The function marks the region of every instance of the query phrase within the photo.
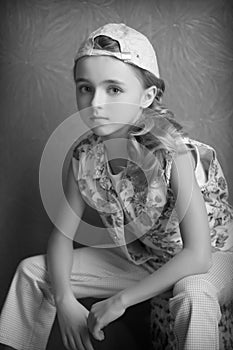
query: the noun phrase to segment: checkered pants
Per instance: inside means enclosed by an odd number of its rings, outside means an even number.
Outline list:
[[[233,253],[214,253],[214,263],[210,271],[206,274],[191,276],[180,280],[174,287],[173,296],[170,300],[170,308],[175,320],[175,332],[178,338],[179,349],[192,350],[218,350],[218,323],[221,314],[219,304],[228,300],[233,297]],[[46,255],[39,255],[24,259],[19,265],[12,281],[0,318],[0,342],[19,350],[44,350],[56,315],[56,310],[46,267]],[[102,249],[85,247],[74,250],[74,261],[71,276],[72,289],[77,299],[88,297],[104,298],[113,295],[119,291],[133,285],[153,272],[157,267],[146,263],[138,266],[126,259],[122,254],[119,248],[109,249]]]
[[[176,336],[178,344],[178,349],[191,350],[219,350],[219,335],[218,324],[221,318],[221,314],[220,305],[227,304],[233,299],[233,253],[218,252],[213,254],[213,266],[207,274],[202,274],[190,276],[182,279],[176,283],[173,289],[173,296],[169,301],[169,305],[170,311],[174,319],[174,332]]]

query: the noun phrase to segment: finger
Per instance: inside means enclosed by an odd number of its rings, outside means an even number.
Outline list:
[[[80,346],[77,347],[75,340],[75,338],[71,335],[68,340],[69,344],[71,350],[85,350],[82,345],[81,343]]]
[[[103,327],[97,323],[94,327],[92,333],[93,337],[98,340],[103,340],[104,338],[104,333],[101,328]]]
[[[94,350],[94,349],[91,342],[89,334],[88,330],[87,332],[86,330],[83,334],[82,338],[81,339],[84,346],[86,350]]]
[[[83,343],[81,339],[81,335],[80,332],[77,331],[77,333],[75,333],[73,337],[73,341],[75,346],[75,350],[86,350],[85,345],[84,347]]]
[[[88,317],[87,318],[87,325],[90,331],[92,331],[93,327],[94,327],[95,321],[94,316],[90,310]]]
[[[69,348],[69,345],[67,337],[65,334],[62,334],[62,340],[64,345],[67,350],[71,350]]]
[[[88,317],[87,322],[88,329],[95,339],[99,340],[103,340],[104,338],[104,334],[101,330],[104,326],[98,322],[91,312],[90,312]]]
[[[104,340],[105,336],[103,330],[100,330],[99,333],[99,340]]]

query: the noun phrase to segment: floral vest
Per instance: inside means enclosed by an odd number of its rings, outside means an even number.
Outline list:
[[[142,173],[138,167],[138,176],[135,176],[135,170],[137,166],[134,162],[128,161],[127,166],[123,171],[116,191],[108,171],[107,161],[105,146],[101,138],[91,132],[73,148],[72,164],[74,175],[83,198],[90,206],[96,209],[116,245],[121,247],[128,259],[139,265],[153,258],[159,265],[164,263],[182,249],[182,243],[177,215],[175,209],[175,200],[170,185],[170,178],[171,166],[173,158],[171,152],[166,151],[160,176],[166,186],[158,186],[158,182],[152,179],[149,184],[142,180]],[[207,182],[199,185],[205,202],[209,221],[211,240],[213,251],[231,249],[233,245],[233,208],[229,205],[227,184],[220,165],[217,159],[215,150],[210,146],[190,138],[184,137],[184,143],[192,146],[196,152],[197,162],[201,161],[207,172]],[[197,182],[199,182],[197,173]]]

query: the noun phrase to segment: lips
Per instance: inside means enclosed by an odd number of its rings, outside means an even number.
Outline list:
[[[92,120],[101,120],[102,119],[107,120],[108,118],[107,117],[97,116],[93,116],[89,118]]]

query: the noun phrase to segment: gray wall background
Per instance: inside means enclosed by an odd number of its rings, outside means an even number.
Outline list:
[[[1,105],[0,128],[0,198],[1,202],[0,229],[0,305],[2,305],[17,264],[24,257],[45,252],[47,242],[52,226],[41,200],[39,188],[39,166],[42,153],[49,136],[60,123],[76,111],[75,92],[72,76],[73,55],[87,33],[108,22],[124,22],[147,35],[157,51],[161,74],[167,84],[164,102],[175,114],[178,120],[184,123],[191,136],[215,147],[228,182],[231,202],[233,198],[232,134],[233,98],[233,9],[231,0],[142,0],[88,0],[1,0],[0,5],[0,58],[1,72],[0,89]]]

